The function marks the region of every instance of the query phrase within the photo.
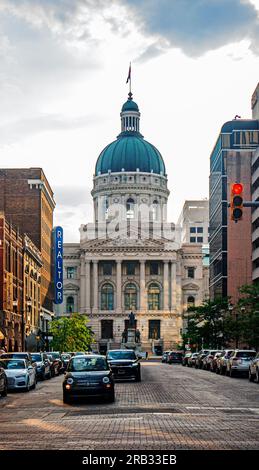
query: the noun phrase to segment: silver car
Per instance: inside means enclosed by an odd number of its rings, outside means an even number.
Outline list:
[[[253,360],[250,362],[249,369],[249,381],[253,382],[254,381],[259,384],[259,351]]]
[[[216,373],[221,375],[225,375],[226,371],[227,363],[227,361],[233,352],[233,349],[224,349],[226,350],[222,351],[222,355],[217,358],[216,363]]]
[[[227,361],[226,374],[230,376],[231,377],[243,374],[248,375],[250,362],[251,362],[256,355],[256,351],[252,350],[245,350],[235,349]]]
[[[3,368],[7,377],[7,384],[8,390],[19,390],[19,389],[27,391],[31,389],[35,389],[37,381],[36,376],[36,369],[32,366],[30,362],[25,359],[0,359],[0,367],[4,367]]]
[[[197,355],[198,357],[198,352],[194,352],[196,353],[192,353],[192,355],[188,358],[188,362],[187,363],[188,367],[192,367],[195,366],[195,362]]]

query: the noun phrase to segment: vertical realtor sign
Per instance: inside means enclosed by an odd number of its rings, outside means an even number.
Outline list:
[[[58,226],[53,229],[54,247],[54,304],[61,304],[63,301],[63,231],[62,227]]]

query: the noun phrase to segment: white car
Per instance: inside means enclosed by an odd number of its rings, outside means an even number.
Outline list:
[[[36,376],[36,369],[32,366],[30,362],[25,359],[0,359],[0,367],[4,368],[7,379],[7,384],[8,390],[17,390],[19,389],[27,391],[31,389],[35,389],[37,381]]]
[[[248,376],[249,372],[249,366],[251,362],[255,357],[256,355],[256,351],[254,350],[245,350],[235,349],[227,361],[226,371],[226,375],[228,375],[231,377],[236,376],[242,374],[244,374]]]

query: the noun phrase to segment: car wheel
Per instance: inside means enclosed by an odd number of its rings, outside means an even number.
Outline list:
[[[71,397],[69,397],[64,391],[63,394],[63,403],[67,404],[71,404]]]
[[[25,392],[29,392],[30,390],[30,381],[28,378],[27,384],[25,390]]]
[[[251,372],[250,367],[248,373],[248,378],[250,382],[254,382],[254,376]]]
[[[259,383],[259,370],[257,369],[256,368],[255,381],[258,385]]]
[[[139,371],[136,376],[135,379],[136,382],[141,382],[141,375],[140,371]]]
[[[113,403],[115,400],[115,395],[114,390],[110,393],[109,394],[107,398],[107,400],[109,403]]]
[[[7,383],[5,382],[4,388],[0,395],[3,397],[6,397],[7,395]]]

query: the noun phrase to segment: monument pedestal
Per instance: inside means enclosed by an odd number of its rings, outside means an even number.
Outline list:
[[[127,333],[127,341],[121,343],[121,348],[124,349],[132,349],[136,351],[136,352],[141,351],[141,342],[136,342],[136,332],[135,328],[128,328]]]

